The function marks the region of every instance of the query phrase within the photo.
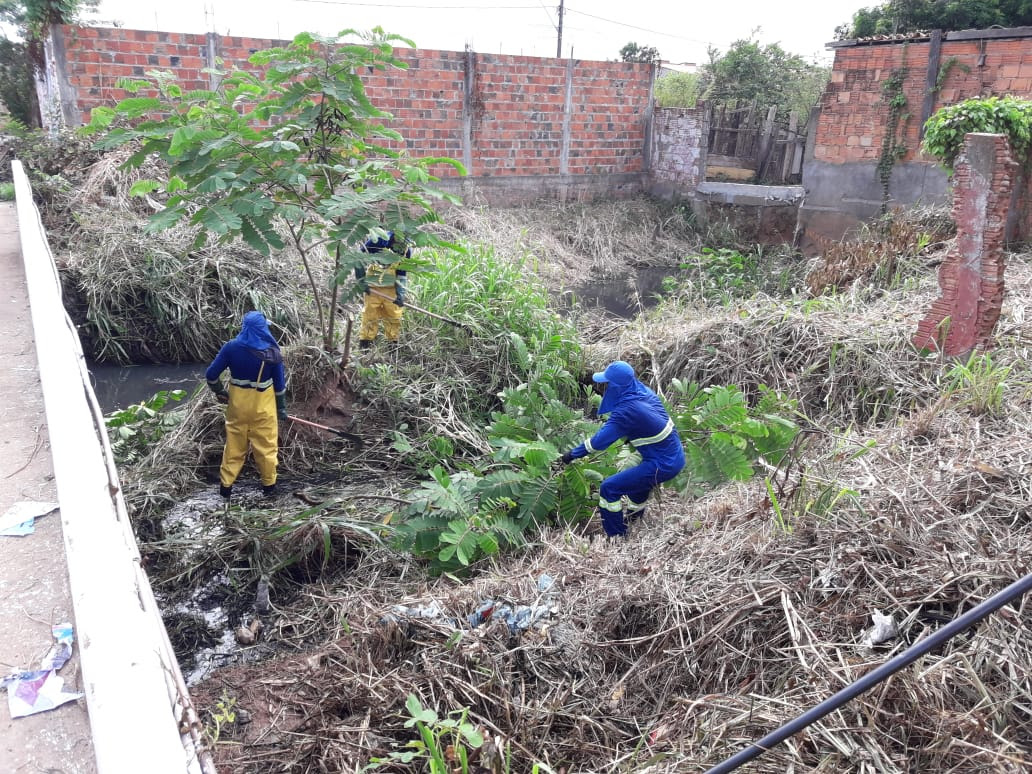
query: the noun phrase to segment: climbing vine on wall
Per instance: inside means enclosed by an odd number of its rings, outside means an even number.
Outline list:
[[[903,139],[910,114],[907,110],[907,100],[903,88],[907,72],[906,68],[902,67],[893,71],[889,78],[882,84],[882,92],[889,109],[877,170],[878,178],[883,188],[882,207],[882,214],[886,212],[892,170],[896,162],[906,154],[906,147]]]
[[[937,75],[935,85],[932,91],[937,94],[942,88],[951,71],[955,67],[966,74],[969,73],[971,68],[967,65],[959,61],[958,57],[952,56],[947,59],[940,67]]]

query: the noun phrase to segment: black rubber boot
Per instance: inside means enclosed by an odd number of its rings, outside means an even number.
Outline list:
[[[277,492],[277,485],[278,484],[274,483],[269,485],[263,485],[262,489],[263,493],[263,496],[268,497],[274,496]]]
[[[373,341],[368,339],[364,339],[359,341],[359,348],[362,350],[367,350],[372,347]]]
[[[220,496],[227,500],[231,497],[232,489],[232,485],[226,486],[220,484],[219,488],[219,492]]]

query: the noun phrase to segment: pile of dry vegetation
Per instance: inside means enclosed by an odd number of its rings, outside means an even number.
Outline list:
[[[759,480],[688,498],[667,490],[624,543],[564,530],[543,533],[539,541],[466,579],[427,579],[418,565],[378,546],[356,530],[335,532],[348,561],[328,566],[264,617],[263,637],[295,651],[255,665],[223,669],[195,688],[194,699],[208,719],[220,718],[215,755],[221,771],[356,771],[375,759],[408,749],[416,761],[387,760],[383,770],[424,770],[405,698],[411,693],[442,717],[460,711],[487,736],[483,747],[470,751],[472,771],[530,771],[536,762],[567,772],[702,771],[824,699],[1031,569],[1032,377],[1028,363],[1032,270],[1027,253],[1008,255],[1007,296],[994,351],[963,364],[913,352],[908,339],[937,288],[928,256],[910,262],[902,273],[828,297],[754,298],[719,308],[693,298],[671,299],[646,316],[614,327],[591,345],[592,363],[623,356],[660,388],[673,379],[781,390],[797,402],[805,434],[790,464]],[[762,757],[752,771],[1025,771],[1032,763],[1032,656],[1026,600],[1001,611]],[[473,627],[467,619],[487,600],[552,610],[546,619],[523,630],[498,619]],[[875,611],[892,617],[899,634],[881,645],[863,644]],[[427,726],[442,751],[465,746],[441,724]]]

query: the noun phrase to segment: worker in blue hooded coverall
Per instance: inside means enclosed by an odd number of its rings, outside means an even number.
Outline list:
[[[377,255],[377,260],[365,267],[355,267],[355,275],[365,295],[364,306],[359,335],[359,346],[363,349],[370,348],[378,334],[382,320],[385,339],[391,344],[396,344],[399,338],[405,298],[407,272],[398,268],[401,257],[411,258],[411,249],[393,232],[388,232],[388,237],[367,240],[362,247],[362,251]]]
[[[250,446],[262,482],[264,495],[273,495],[276,489],[278,456],[278,419],[287,420],[285,396],[285,372],[280,347],[270,332],[265,315],[253,310],[245,315],[239,335],[223,345],[205,373],[207,383],[220,402],[227,404],[225,419],[226,439],[220,470],[220,495],[229,499],[234,484],[244,464]],[[228,368],[230,372],[228,391],[221,381],[221,375]]]
[[[658,396],[637,378],[632,366],[623,361],[614,361],[602,372],[593,374],[593,381],[607,385],[598,412],[599,416],[610,415],[602,427],[588,440],[562,455],[562,462],[566,464],[592,453],[603,451],[617,441],[627,439],[642,457],[639,464],[608,477],[601,482],[598,508],[604,530],[609,537],[626,535],[627,523],[642,516],[651,490],[658,485],[675,477],[685,467],[685,456],[681,441],[672,421]],[[623,501],[626,496],[629,507],[625,515]]]

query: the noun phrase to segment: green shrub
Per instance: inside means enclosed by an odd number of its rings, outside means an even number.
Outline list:
[[[1019,162],[1023,163],[1027,160],[1032,139],[1032,100],[1010,96],[994,97],[971,99],[942,108],[929,118],[925,125],[924,150],[939,159],[948,169],[952,169],[963,143],[965,135],[969,133],[986,133],[1003,134],[1008,138],[1013,152]]]
[[[116,461],[120,463],[130,463],[145,455],[151,446],[170,430],[179,424],[183,418],[182,411],[164,411],[169,401],[181,401],[188,394],[183,390],[164,390],[157,393],[149,399],[109,414],[105,416],[105,424],[108,430],[109,440]]]

